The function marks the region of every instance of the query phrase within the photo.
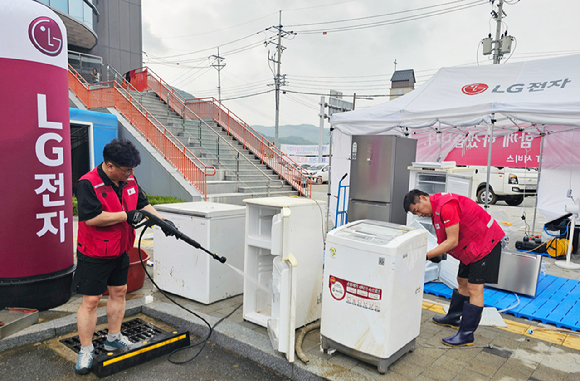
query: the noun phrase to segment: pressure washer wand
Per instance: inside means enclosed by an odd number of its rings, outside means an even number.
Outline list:
[[[144,210],[139,210],[145,217],[145,222],[136,227],[144,226],[151,227],[155,225],[161,228],[165,232],[167,231],[177,239],[182,240],[197,249],[199,249],[205,252],[215,259],[222,263],[226,263],[226,258],[213,253],[203,247],[196,241],[186,235],[180,231],[175,227],[167,223],[162,219],[149,212]]]

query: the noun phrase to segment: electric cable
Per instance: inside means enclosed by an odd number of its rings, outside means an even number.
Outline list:
[[[426,13],[418,15],[408,16],[397,19],[390,20],[371,23],[348,26],[325,29],[308,30],[296,31],[297,34],[316,34],[323,33],[327,34],[329,33],[346,31],[357,30],[396,24],[405,22],[418,20],[429,17],[437,16],[466,9],[481,5],[487,4],[487,0],[477,0],[473,2],[456,8],[453,7],[441,10]]]
[[[400,11],[383,14],[348,19],[329,21],[313,23],[295,24],[287,25],[287,27],[305,26],[318,25],[355,21],[373,18],[388,16],[416,11],[443,6],[455,3],[464,2],[469,0],[456,0],[450,2],[439,4],[418,8]]]

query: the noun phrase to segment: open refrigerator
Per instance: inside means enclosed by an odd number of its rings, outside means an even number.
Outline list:
[[[244,286],[243,319],[267,328],[274,349],[285,354],[289,361],[293,362],[295,358],[295,330],[320,318],[321,308],[323,245],[323,215],[326,207],[324,203],[301,197],[271,197],[246,199],[246,233],[244,259],[245,279]]]

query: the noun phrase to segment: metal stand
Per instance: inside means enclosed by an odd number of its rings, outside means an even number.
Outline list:
[[[576,217],[580,209],[578,205],[579,199],[577,199],[575,205],[566,205],[565,210],[573,214],[570,217],[570,226],[568,240],[566,259],[566,262],[555,262],[556,266],[562,268],[570,270],[580,270],[580,264],[572,263],[571,260],[571,256],[573,237],[575,226]]]

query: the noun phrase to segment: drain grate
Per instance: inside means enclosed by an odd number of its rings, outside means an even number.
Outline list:
[[[129,339],[133,344],[144,340],[148,340],[158,335],[165,333],[165,331],[151,324],[144,321],[139,318],[136,318],[122,323],[121,329],[121,333]],[[108,332],[108,329],[103,329],[95,332],[93,336],[94,354],[97,356],[107,352],[103,349]],[[81,344],[78,335],[76,336],[60,340],[61,343],[68,347],[76,353],[80,351]]]

